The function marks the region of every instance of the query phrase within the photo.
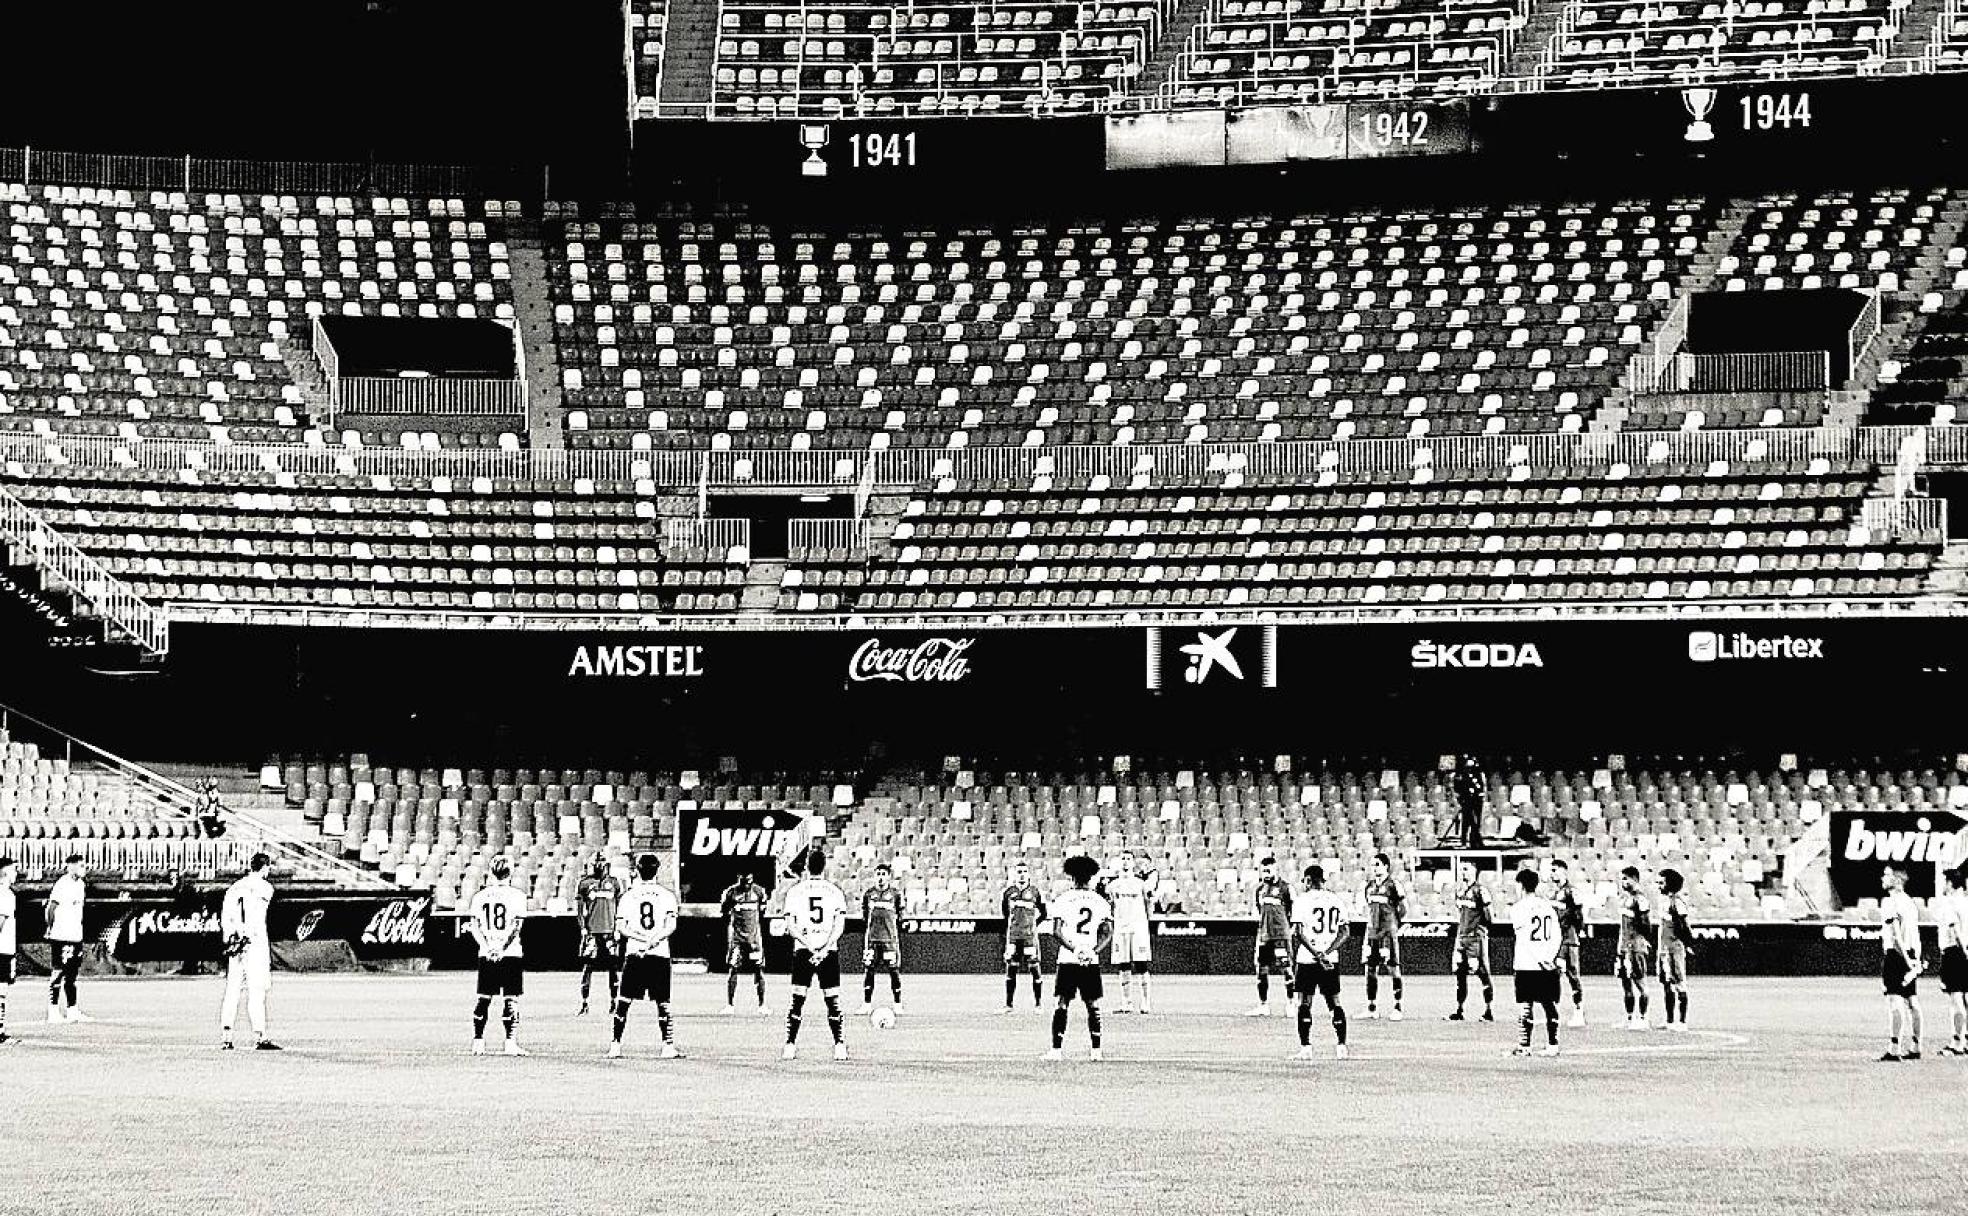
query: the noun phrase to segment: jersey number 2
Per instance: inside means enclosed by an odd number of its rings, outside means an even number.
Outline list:
[[[1094,912],[1091,907],[1082,907],[1079,915],[1076,932],[1080,934],[1085,934],[1089,932],[1092,926]]]

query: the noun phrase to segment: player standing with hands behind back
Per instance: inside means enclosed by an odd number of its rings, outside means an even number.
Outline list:
[[[517,1043],[518,1002],[525,988],[521,933],[526,914],[526,899],[511,882],[512,861],[500,856],[491,862],[490,872],[493,882],[473,896],[467,928],[479,947],[477,995],[473,1019],[473,1055],[485,1055],[484,1035],[493,998],[503,996],[504,1054],[510,1057],[528,1055]]]
[[[679,909],[675,896],[657,881],[661,861],[653,854],[644,853],[636,862],[637,881],[623,895],[614,929],[624,942],[625,964],[613,1015],[613,1039],[607,1058],[622,1058],[622,1041],[633,1001],[647,999],[657,1003],[662,1059],[682,1058],[675,1045],[670,1005],[672,985],[670,939],[677,926]]]
[[[795,945],[791,974],[792,995],[787,1024],[787,1038],[781,1058],[789,1060],[797,1059],[797,1040],[810,987],[817,981],[822,993],[829,1028],[834,1041],[834,1059],[843,1061],[849,1058],[843,1036],[843,1016],[840,1005],[840,964],[838,946],[846,925],[847,900],[840,888],[824,878],[826,858],[819,848],[809,848],[805,860],[806,877],[793,884],[785,893],[784,914]]]
[[[1918,907],[1905,891],[1906,875],[1897,867],[1888,867],[1881,876],[1886,895],[1881,901],[1883,961],[1882,980],[1889,1011],[1889,1045],[1879,1062],[1894,1062],[1919,1059],[1922,1018],[1917,996],[1917,982],[1922,966],[1920,948]],[[1907,1031],[1907,1048],[1901,1051],[1902,1021]]]
[[[1531,1043],[1535,1011],[1541,1009],[1546,1017],[1548,1041],[1541,1055],[1558,1056],[1559,956],[1564,942],[1558,909],[1548,900],[1536,894],[1540,875],[1526,868],[1515,876],[1522,894],[1510,911],[1514,935],[1513,965],[1515,997],[1520,1006],[1519,1044],[1513,1054],[1522,1057],[1532,1054]]]
[[[1350,919],[1341,899],[1324,888],[1324,869],[1316,864],[1307,866],[1303,874],[1306,888],[1293,909],[1292,920],[1296,941],[1297,1022],[1300,1046],[1297,1058],[1305,1061],[1313,1058],[1310,1042],[1313,996],[1315,992],[1325,999],[1336,1038],[1335,1058],[1346,1059],[1347,1018],[1339,1002],[1340,985],[1339,952],[1350,932]]]
[[[1063,868],[1074,887],[1057,898],[1051,909],[1053,933],[1061,945],[1055,976],[1056,1007],[1051,1028],[1051,1048],[1045,1059],[1060,1060],[1071,1003],[1077,998],[1085,1002],[1093,1061],[1102,1059],[1100,1001],[1104,991],[1098,955],[1114,941],[1114,913],[1106,898],[1089,888],[1100,871],[1100,864],[1086,855],[1068,858]]]

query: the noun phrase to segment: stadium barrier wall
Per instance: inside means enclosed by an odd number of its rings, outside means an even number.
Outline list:
[[[1697,975],[1862,976],[1878,974],[1881,950],[1878,924],[1733,922],[1696,926],[1691,968]],[[936,917],[904,919],[901,952],[905,974],[1001,974],[1003,969],[1003,921],[995,919]],[[1154,922],[1155,973],[1233,977],[1253,974],[1256,941],[1253,921],[1163,918]],[[528,918],[523,945],[529,970],[561,971],[579,968],[580,926],[573,916]],[[1448,975],[1453,927],[1448,921],[1404,925],[1402,936],[1403,971],[1410,975]],[[712,972],[724,973],[726,941],[721,920],[700,917],[683,919],[672,944],[675,959],[705,961]],[[460,914],[433,915],[429,938],[434,969],[469,969],[476,965],[475,949]],[[1582,944],[1582,969],[1589,975],[1612,975],[1618,927],[1594,923]],[[767,933],[767,970],[784,973],[790,966],[793,945],[787,936]],[[844,973],[861,969],[863,940],[858,920],[852,923],[840,946]],[[1513,955],[1510,930],[1501,924],[1492,933],[1491,963],[1495,972],[1509,971]],[[1357,923],[1341,956],[1342,967],[1356,973],[1361,966],[1362,925]],[[1048,973],[1056,966],[1057,942],[1043,936],[1041,953]]]
[[[432,903],[429,891],[404,890],[388,892],[279,891],[269,911],[269,931],[274,944],[346,942],[359,960],[420,959],[431,955],[428,933]],[[160,895],[124,898],[96,895],[85,906],[85,935],[118,963],[213,961],[223,957],[219,910],[223,892],[215,886],[186,901]],[[45,888],[19,888],[20,940],[25,945],[43,941]]]

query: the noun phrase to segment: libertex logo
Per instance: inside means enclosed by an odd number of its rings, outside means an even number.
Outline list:
[[[1825,658],[1823,638],[1787,635],[1757,637],[1741,631],[1727,632],[1699,630],[1689,632],[1686,651],[1691,662],[1702,663],[1745,660],[1821,660]]]

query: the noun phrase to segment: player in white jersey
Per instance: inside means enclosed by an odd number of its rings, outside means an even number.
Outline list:
[[[1293,902],[1291,913],[1295,950],[1295,986],[1297,998],[1298,1059],[1307,1060],[1314,1058],[1310,1040],[1313,1017],[1312,1001],[1315,993],[1325,999],[1336,1040],[1335,1057],[1342,1060],[1347,1056],[1347,1017],[1339,1002],[1340,988],[1339,954],[1350,933],[1350,915],[1341,898],[1324,888],[1325,875],[1321,865],[1308,865],[1303,872],[1305,889]]]
[[[819,848],[810,848],[805,859],[806,876],[785,891],[783,912],[795,945],[791,976],[792,994],[782,1059],[797,1059],[797,1040],[810,987],[817,982],[821,990],[836,1060],[848,1059],[839,994],[840,978],[839,945],[847,920],[847,899],[839,887],[824,878],[826,857]]]
[[[1920,1059],[1922,1018],[1917,996],[1917,979],[1922,968],[1919,932],[1919,908],[1905,890],[1905,873],[1897,867],[1887,867],[1882,874],[1882,884],[1886,893],[1881,902],[1882,928],[1882,981],[1888,1007],[1889,1045],[1880,1062]],[[1903,1021],[1907,1034],[1907,1050],[1901,1051]]]
[[[479,891],[471,902],[467,928],[477,943],[479,956],[477,995],[473,1018],[473,1055],[485,1055],[484,1035],[493,998],[503,996],[504,1053],[509,1056],[526,1056],[516,1039],[520,997],[524,991],[522,930],[526,915],[526,897],[511,882],[511,860],[500,856],[491,863],[492,883]]]
[[[618,900],[614,932],[624,943],[625,960],[613,1018],[613,1039],[607,1057],[613,1060],[622,1056],[622,1040],[633,1001],[647,999],[656,1002],[662,1043],[661,1058],[682,1058],[675,1046],[670,1002],[672,984],[670,939],[677,926],[679,910],[675,896],[656,881],[661,863],[655,855],[645,853],[636,862],[637,879]]]
[[[1118,1013],[1134,1012],[1131,985],[1138,985],[1140,993],[1140,1013],[1151,1013],[1149,973],[1152,959],[1152,944],[1148,904],[1158,882],[1158,876],[1143,859],[1138,868],[1132,852],[1122,852],[1113,877],[1100,884],[1096,891],[1110,903],[1115,924],[1111,956],[1120,977],[1122,991]]]
[[[1939,1051],[1941,1055],[1968,1056],[1968,862],[1946,872],[1944,893],[1935,902],[1939,929],[1938,934],[1941,953],[1941,976],[1950,1014],[1950,1044]]]
[[[1514,934],[1513,959],[1515,996],[1519,1006],[1519,1043],[1513,1054],[1524,1057],[1532,1054],[1531,1042],[1535,1012],[1542,1009],[1547,1023],[1547,1044],[1540,1054],[1547,1056],[1558,1056],[1560,976],[1559,963],[1565,934],[1556,905],[1538,894],[1539,874],[1526,868],[1515,876],[1522,893],[1509,912]]]
[[[12,858],[0,857],[0,1046],[13,1041],[6,1032],[7,1003],[10,989],[15,977],[18,944],[17,925],[17,902],[13,886],[16,875],[16,865]]]
[[[1098,955],[1114,943],[1115,915],[1107,899],[1090,888],[1101,867],[1091,857],[1077,856],[1066,859],[1063,870],[1074,886],[1051,902],[1048,912],[1059,949],[1055,978],[1056,1007],[1053,1016],[1048,1061],[1061,1059],[1070,1006],[1077,997],[1085,1003],[1091,1047],[1090,1059],[1102,1059],[1102,1034],[1099,1004],[1104,989]]]
[[[52,1024],[93,1021],[77,1006],[77,982],[82,962],[87,892],[86,885],[86,865],[81,855],[70,855],[65,861],[65,873],[56,881],[46,902],[46,939],[50,946],[50,1004],[47,1021]]]
[[[282,1048],[267,1037],[267,998],[270,986],[271,956],[267,914],[275,892],[266,876],[272,862],[266,853],[255,853],[251,859],[248,873],[228,888],[222,901],[221,928],[227,959],[227,980],[221,1018],[221,1050],[233,1050],[233,1029],[242,989],[246,995],[249,1020],[255,1033],[255,1050],[276,1051]]]

